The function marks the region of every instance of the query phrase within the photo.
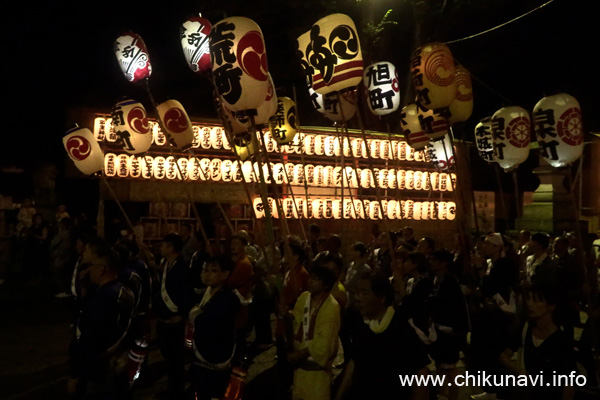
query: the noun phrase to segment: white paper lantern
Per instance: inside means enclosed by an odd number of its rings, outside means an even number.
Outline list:
[[[368,208],[369,210],[368,215],[370,219],[375,220],[381,219],[382,213],[381,215],[381,210],[380,205],[378,201],[371,201]]]
[[[440,189],[440,173],[436,172],[433,172],[429,173],[429,180],[433,191],[439,191]]]
[[[393,159],[391,152],[390,140],[382,140],[380,141],[380,145],[379,154],[381,159],[388,160]]]
[[[193,125],[192,127],[193,131],[193,140],[191,146],[192,149],[196,149],[200,147],[201,135],[200,131],[201,127],[197,125]]]
[[[115,165],[117,172],[117,176],[123,178],[128,176],[129,174],[129,156],[126,154],[121,154],[116,157],[115,164]]]
[[[256,197],[253,201],[254,212],[256,217],[259,218],[265,218],[265,208],[261,197]]]
[[[172,180],[178,178],[178,173],[177,168],[176,161],[174,156],[168,156],[167,158],[166,156],[164,163],[165,173],[165,177],[168,179]]]
[[[325,94],[358,85],[362,79],[363,71],[363,63],[359,40],[354,22],[349,16],[342,14],[331,14],[317,21],[310,30],[310,47],[306,53],[306,59],[314,69],[312,78],[313,88],[317,92]]]
[[[353,118],[356,113],[357,105],[356,91],[352,89],[353,90],[347,90],[343,92],[332,92],[324,95],[323,100],[324,116],[332,121],[337,122],[348,121]]]
[[[131,82],[136,82],[150,77],[152,70],[149,54],[145,44],[141,37],[135,33],[127,33],[118,37],[114,43],[113,49],[120,67],[127,80]]]
[[[176,100],[167,100],[156,107],[164,128],[168,132],[164,132],[172,141],[175,146],[182,150],[185,150],[191,147],[194,139],[192,124],[187,113],[181,104]]]
[[[381,141],[377,139],[373,139],[369,140],[369,146],[370,156],[377,159],[381,158]]]
[[[325,153],[325,142],[326,136],[324,135],[316,135],[315,138],[315,143],[314,154],[319,155],[324,155]]]
[[[446,173],[440,173],[439,176],[439,190],[442,191],[448,191],[451,189],[451,185],[449,185],[449,175]]]
[[[402,170],[397,170],[397,185],[398,189],[402,190],[406,189],[406,171],[401,169]]]
[[[474,134],[475,138],[476,146],[479,154],[482,159],[488,162],[494,162],[494,154],[493,139],[492,130],[491,117],[484,118],[476,125]]]
[[[233,164],[231,160],[222,160],[221,165],[221,180],[224,182],[231,182],[233,178],[232,173],[232,166]]]
[[[309,134],[304,136],[304,141],[303,139],[304,145],[304,153],[307,155],[314,155],[316,150],[316,136],[311,134]]]
[[[323,200],[324,216],[327,219],[332,219],[333,217],[333,199],[327,198]]]
[[[282,202],[282,210],[286,219],[298,219],[298,212],[297,212],[295,204],[292,198],[285,198]]]
[[[105,159],[101,148],[90,130],[86,128],[80,128],[76,127],[66,132],[63,137],[63,144],[68,155],[78,169],[84,174],[89,175],[102,170],[104,168],[106,174]]]
[[[415,183],[414,171],[410,170],[408,170],[407,172],[406,170],[405,182],[405,186],[407,190],[414,190],[414,181]]]
[[[387,169],[381,169],[375,168],[374,175],[375,175],[377,180],[376,181],[379,188],[383,189],[387,189],[389,188],[388,181],[388,176]]]
[[[446,135],[443,139],[440,139],[433,142],[427,148],[427,153],[430,159],[436,168],[436,169],[444,171],[455,164],[454,155],[454,151],[452,145],[452,140],[450,135]]]
[[[204,158],[200,159],[200,179],[204,181],[210,180],[212,174],[210,166],[211,166],[211,160],[207,158]]]
[[[300,218],[310,218],[308,211],[307,205],[308,203],[305,199],[301,198],[296,198],[296,207],[298,211],[298,214]]]
[[[143,178],[146,179],[151,179],[153,176],[154,171],[153,168],[154,162],[153,157],[149,156],[144,156],[143,158],[142,156],[141,169],[141,173]]]
[[[422,203],[420,202],[414,202],[413,205],[413,212],[412,219],[417,220],[421,220],[422,218]]]
[[[210,43],[212,70],[215,86],[225,105],[232,111],[256,110],[264,101],[267,95],[269,84],[268,66],[265,45],[261,29],[255,22],[248,18],[242,17],[229,17],[220,21],[213,26],[210,37]]]
[[[229,142],[225,128],[221,128],[222,141],[223,149],[228,150],[232,150],[231,143],[229,143]]]
[[[360,186],[363,188],[367,189],[372,187],[373,185],[374,177],[373,175],[373,171],[367,168],[360,170]]]
[[[423,171],[421,177],[421,186],[423,190],[425,190],[429,191],[431,187],[430,180],[429,172],[425,171]]]
[[[108,177],[112,177],[116,176],[117,172],[117,155],[112,153],[107,153],[104,157],[104,174]]]
[[[313,218],[317,219],[321,219],[325,218],[324,203],[322,199],[314,199],[312,202],[312,206]]]
[[[534,107],[533,116],[536,136],[542,155],[551,166],[558,168],[567,166],[578,159],[582,155],[584,136],[581,109],[578,101],[573,97],[564,93],[542,98]]]
[[[523,108],[516,106],[510,106],[498,110],[492,117],[492,129],[494,144],[494,151],[495,159],[502,168],[506,170],[510,170],[516,167],[528,158],[531,132],[531,121],[528,112]]]
[[[334,174],[334,170],[333,166],[327,165],[329,166],[324,166],[323,170],[323,174],[324,186],[327,187],[334,187],[335,183]]]
[[[449,106],[449,122],[453,124],[466,121],[470,118],[473,110],[473,95],[472,84],[470,74],[467,69],[462,66],[458,65],[455,69],[456,93],[455,98]]]
[[[158,179],[162,179],[165,178],[166,174],[165,158],[161,156],[158,156],[153,159],[153,174],[154,178]]]
[[[222,149],[223,147],[223,128],[219,127],[213,127],[210,132],[210,143],[212,148],[215,149]]]
[[[143,158],[135,155],[131,155],[130,157],[129,164],[130,168],[129,172],[129,176],[132,178],[137,178],[141,177],[142,173],[142,163]]]
[[[435,141],[448,135],[450,127],[448,119],[446,115],[435,110],[424,109],[424,108],[417,106],[417,114],[423,131],[431,141]]]
[[[237,183],[241,182],[245,179],[244,178],[242,167],[242,163],[241,165],[238,161],[233,161],[232,166],[232,173],[231,171],[233,181]]]
[[[447,202],[447,211],[448,209],[447,218],[449,220],[455,220],[456,216],[456,204],[453,202]]]
[[[270,131],[275,141],[280,145],[292,142],[297,135],[298,131],[296,120],[296,106],[293,100],[288,97],[281,97],[277,99],[277,106],[275,114],[270,120]]]
[[[306,182],[308,186],[314,186],[315,184],[315,169],[314,165],[307,164],[304,168]]]
[[[336,199],[332,201],[332,210],[333,218],[337,220],[338,219],[342,219],[343,217],[343,213],[344,211],[342,205],[343,207],[342,201],[338,199]]]
[[[334,187],[340,187],[342,186],[342,182],[344,182],[343,177],[343,171],[341,167],[339,166],[337,166],[333,168],[334,183]]]
[[[397,189],[397,174],[395,169],[389,169],[385,172],[387,172],[388,178],[388,187],[391,189]]]
[[[389,62],[378,62],[367,67],[364,73],[363,82],[368,106],[372,113],[376,115],[386,115],[398,110],[400,103],[400,93],[398,79],[398,75],[395,66]]]
[[[354,205],[354,209],[356,210],[356,218],[359,219],[365,219],[365,215],[366,217],[365,211],[364,202],[358,199],[354,199],[353,201]]]
[[[292,183],[295,185],[304,185],[305,174],[304,167],[302,164],[296,164],[294,167],[294,171]]]
[[[193,72],[202,74],[210,71],[211,67],[209,41],[209,37],[212,26],[209,21],[201,17],[192,17],[183,23],[180,29],[180,40],[185,58],[190,68]]]
[[[423,188],[422,184],[423,178],[423,173],[420,171],[414,171],[414,186],[413,184],[414,190],[422,190]]]
[[[318,165],[314,167],[315,182],[315,186],[320,187],[324,187],[325,185],[324,172],[324,167],[320,165]]]
[[[353,167],[347,166],[344,169],[344,187],[357,188],[358,188],[359,184],[359,178],[357,174],[357,172]]]
[[[411,69],[413,83],[417,92],[417,96],[418,102],[429,109],[436,109],[449,106],[455,98],[457,90],[456,85],[456,74],[453,56],[450,50],[445,44],[438,42],[432,42],[419,47],[414,52],[412,56]]]
[[[387,218],[391,220],[392,220],[398,219],[398,201],[394,200],[389,200],[387,203],[386,214],[387,212]]]
[[[198,158],[194,157],[190,157],[188,160],[187,167],[187,174],[190,180],[195,181],[199,180],[201,175],[200,166],[200,161]]]
[[[328,156],[334,156],[334,143],[336,138],[332,136],[326,136],[324,141],[325,151],[325,155]]]
[[[113,108],[111,114],[114,131],[122,144],[122,149],[130,154],[144,153],[150,148],[152,141],[152,135],[150,132],[150,127],[146,111],[142,103],[134,100],[125,100],[116,104]]]
[[[97,117],[94,119],[94,123],[93,134],[96,141],[102,141],[105,139],[107,127],[106,126],[106,119],[101,117]]]
[[[400,125],[407,143],[411,147],[418,150],[423,149],[428,144],[430,139],[424,132],[419,119],[419,110],[417,104],[409,104],[402,109]]]

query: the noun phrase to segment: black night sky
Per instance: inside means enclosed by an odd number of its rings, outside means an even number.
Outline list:
[[[9,126],[4,126],[0,165],[28,168],[40,160],[56,162],[61,169],[63,163],[62,134],[78,121],[69,121],[65,114],[71,107],[89,107],[109,111],[113,104],[125,96],[149,103],[144,88],[128,83],[121,73],[112,50],[113,41],[123,32],[130,30],[141,35],[149,50],[153,68],[150,84],[155,98],[159,103],[169,98],[179,99],[191,116],[215,116],[208,82],[192,73],[187,66],[178,39],[179,26],[189,17],[200,13],[214,23],[227,16],[241,15],[254,19],[261,27],[266,41],[270,72],[280,95],[292,95],[292,86],[297,85],[301,124],[329,124],[308,105],[300,68],[295,57],[295,39],[320,18],[335,11],[350,14],[360,29],[368,20],[380,21],[387,10],[392,9],[391,18],[398,23],[387,27],[379,41],[371,43],[365,35],[361,36],[366,65],[374,61],[392,61],[402,71],[408,71],[408,56],[416,43],[433,40],[447,42],[483,31],[501,24],[544,4],[546,0],[394,0],[287,1],[283,0],[206,0],[194,2],[179,0],[158,3],[135,1],[68,1],[57,2],[37,1],[11,2],[2,6],[3,77],[4,115]],[[585,129],[589,132],[600,132],[598,89],[597,52],[600,47],[595,2],[582,0],[557,0],[515,22],[478,37],[449,44],[455,59],[472,72],[476,109],[464,128],[468,138],[478,121],[506,105],[519,105],[529,110],[545,95],[563,91],[577,97],[582,107]]]

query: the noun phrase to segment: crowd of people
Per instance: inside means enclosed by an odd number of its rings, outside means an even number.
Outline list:
[[[245,374],[253,356],[274,346],[278,378],[274,387],[281,387],[282,398],[298,400],[387,398],[391,394],[400,399],[458,399],[458,385],[404,384],[398,376],[439,376],[452,383],[461,372],[460,361],[467,372],[492,377],[473,384],[481,393],[471,395],[473,399],[575,399],[576,393],[597,388],[600,327],[597,254],[600,240],[588,249],[573,232],[553,236],[522,231],[516,239],[494,232],[473,238],[471,250],[466,239],[458,237],[456,249],[442,248],[429,236],[417,237],[411,226],[393,232],[374,230],[370,241],[345,243],[343,234],[323,235],[319,226],[312,223],[306,240],[292,234],[262,248],[254,243],[253,232],[239,231],[219,248],[206,243],[187,225],[163,237],[157,254],[138,242],[132,232],[124,232],[114,240],[99,238],[90,229],[75,229],[65,209],[58,209],[56,229],[43,224],[36,212],[25,207],[20,234],[28,247],[46,241],[49,279],[56,286],[57,296],[69,300],[73,311],[73,336],[69,350],[70,375],[67,391],[73,398],[98,399],[133,398],[138,377],[146,373],[148,348],[156,345],[164,359],[168,388],[156,397],[208,399],[241,398]],[[585,385],[502,385],[502,376],[528,377],[542,374],[569,376],[574,372],[585,377]],[[30,251],[28,264],[43,266],[39,253]],[[42,270],[28,269],[28,274],[43,274]],[[575,331],[582,331],[576,342]]]

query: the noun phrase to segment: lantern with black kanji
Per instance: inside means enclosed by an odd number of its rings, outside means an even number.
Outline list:
[[[494,156],[493,139],[492,130],[491,117],[484,118],[476,125],[474,134],[476,146],[479,154],[482,159],[488,162],[494,162]]]
[[[363,62],[359,39],[355,25],[352,19],[346,14],[330,14],[316,22],[310,30],[310,46],[305,54],[308,62],[313,67],[312,86],[317,93],[325,94],[356,86],[360,83],[363,75]]]
[[[451,51],[444,43],[434,42],[418,47],[412,55],[412,63],[411,68],[413,83],[417,93],[417,102],[429,109],[436,109],[450,106],[456,95],[456,81],[454,60]]]
[[[423,131],[431,141],[434,141],[442,138],[449,133],[450,125],[446,114],[441,113],[442,110],[432,110],[424,108],[419,104],[417,104],[417,113],[419,122]]]
[[[357,103],[356,94],[356,90],[348,90],[341,92],[331,92],[323,96],[323,103],[324,115],[329,119],[336,122],[348,121],[355,115]]]
[[[491,119],[494,149],[494,158],[503,169],[510,170],[518,166],[528,158],[529,152],[531,129],[531,122],[528,111],[518,106],[509,106],[501,109],[494,113]]]
[[[124,100],[115,105],[111,113],[114,131],[119,138],[122,145],[123,150],[130,154],[144,153],[149,149],[152,143],[152,135],[146,111],[142,103],[134,100]]]
[[[104,155],[99,145],[91,131],[86,128],[75,127],[66,132],[63,137],[63,144],[68,155],[74,163],[77,168],[83,173],[87,175],[103,170],[104,166]]]
[[[211,70],[209,39],[210,32],[212,26],[210,22],[204,18],[200,17],[193,17],[185,21],[180,28],[180,40],[184,55],[189,67],[193,72],[202,74]]]
[[[535,106],[533,112],[534,125],[537,139],[542,155],[550,165],[557,168],[567,166],[578,159],[582,155],[584,137],[581,110],[579,103],[574,97],[564,93],[554,95],[542,98]]]
[[[271,133],[275,141],[279,144],[286,144],[292,142],[297,134],[296,115],[296,107],[294,101],[288,97],[281,97],[277,99],[277,110],[274,116],[270,120],[269,124]]]
[[[386,115],[397,110],[400,104],[400,94],[397,71],[394,65],[389,62],[379,62],[371,65],[365,69],[363,81],[368,106],[372,113],[376,115]]]
[[[134,82],[150,77],[152,71],[149,54],[145,44],[141,37],[135,33],[126,33],[116,39],[113,49],[120,67],[127,80]]]
[[[427,148],[427,154],[429,158],[434,165],[438,170],[447,170],[451,166],[455,164],[454,153],[452,146],[452,139],[450,133],[443,138],[439,140],[432,142]]]
[[[411,104],[404,107],[401,114],[400,126],[404,134],[407,144],[416,150],[422,150],[429,144],[429,138],[425,133],[422,128],[419,120],[418,107],[416,104]]]
[[[165,133],[175,146],[183,150],[191,147],[194,140],[194,134],[192,124],[187,113],[180,102],[176,100],[167,100],[156,107],[163,126],[166,131]]]
[[[262,32],[259,26],[249,18],[241,17],[229,17],[220,21],[213,26],[210,36],[210,45],[212,69],[215,86],[225,105],[233,112],[257,109],[264,101],[267,95],[269,84],[268,68],[266,50]]]

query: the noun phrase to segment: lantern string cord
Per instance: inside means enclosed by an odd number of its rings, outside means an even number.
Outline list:
[[[483,86],[488,90],[496,95],[508,104],[514,104],[511,100],[507,98],[497,91],[488,85],[475,75],[473,74],[469,71],[469,75],[470,75],[472,79],[476,80],[477,82]],[[455,59],[455,60],[458,64],[463,65],[459,60]]]
[[[477,37],[486,34],[495,30],[503,27],[518,20],[527,16],[532,13],[537,11],[550,4],[554,2],[554,0],[550,0],[545,3],[540,5],[537,7],[521,15],[499,25],[481,32],[462,38],[449,41],[443,43],[447,44],[451,44],[459,42]]]

